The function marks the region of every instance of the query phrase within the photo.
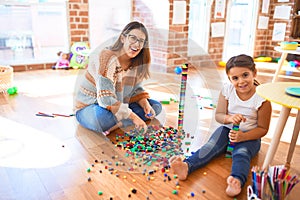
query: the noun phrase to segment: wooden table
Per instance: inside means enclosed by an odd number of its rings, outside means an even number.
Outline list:
[[[298,110],[291,141],[286,162],[286,166],[289,167],[295,147],[297,140],[300,128],[300,97],[297,97],[286,94],[285,89],[292,86],[296,87],[300,87],[300,82],[276,82],[274,83],[269,83],[263,84],[258,86],[256,90],[257,94],[270,101],[278,104],[282,105],[282,108],[274,134],[265,159],[263,165],[262,169],[268,169],[269,165],[273,159],[277,149],[283,131],[291,110],[293,108]]]
[[[277,51],[282,53],[280,60],[278,62],[277,68],[274,76],[272,80],[272,82],[275,82],[277,79],[282,67],[284,62],[286,59],[288,54],[295,54],[300,55],[300,47],[299,47],[295,50],[285,50],[281,49],[281,47],[280,46],[276,46],[274,49]]]

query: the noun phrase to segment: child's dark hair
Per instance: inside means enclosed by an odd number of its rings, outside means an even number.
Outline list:
[[[253,72],[257,73],[256,72],[256,66],[252,57],[244,54],[239,54],[241,55],[234,56],[229,59],[226,64],[226,74],[228,74],[231,68],[236,67],[243,67],[247,68]],[[256,80],[254,80],[254,84],[257,85],[259,85],[259,82]]]

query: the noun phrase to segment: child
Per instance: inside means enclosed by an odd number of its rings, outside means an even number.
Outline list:
[[[271,103],[262,98],[256,94],[256,87],[258,83],[255,79],[257,72],[254,61],[250,56],[242,54],[229,59],[226,65],[226,73],[231,84],[225,84],[219,96],[218,104],[216,109],[215,120],[223,125],[215,130],[206,144],[189,157],[183,160],[178,156],[173,157],[169,160],[171,168],[180,180],[185,180],[189,174],[197,169],[202,167],[209,163],[214,158],[226,152],[228,140],[235,143],[232,155],[232,167],[230,176],[227,179],[227,186],[226,191],[227,195],[233,197],[239,194],[247,179],[250,168],[251,159],[259,152],[261,144],[261,139],[268,132],[271,116]],[[233,124],[239,124],[239,130],[232,130]]]

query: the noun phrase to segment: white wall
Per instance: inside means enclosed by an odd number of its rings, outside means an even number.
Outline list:
[[[89,0],[89,23],[90,45],[92,50],[106,42],[113,37],[119,34],[125,25],[131,21],[131,0]]]

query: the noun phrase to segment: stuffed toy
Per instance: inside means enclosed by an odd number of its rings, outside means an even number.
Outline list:
[[[84,42],[75,42],[71,47],[71,51],[70,66],[74,69],[82,69],[87,67],[88,63],[88,57],[90,52],[90,48],[88,43]]]
[[[52,67],[52,69],[66,69],[66,70],[70,69],[70,63],[69,59],[70,55],[69,53],[65,53],[65,52],[60,51],[56,54],[60,57],[59,58],[55,66]]]

